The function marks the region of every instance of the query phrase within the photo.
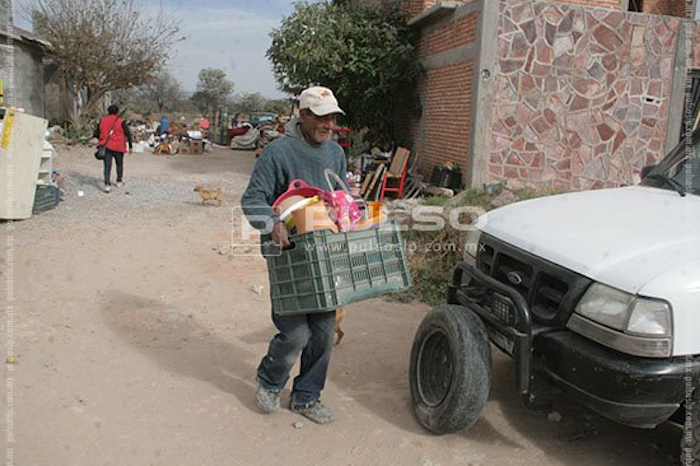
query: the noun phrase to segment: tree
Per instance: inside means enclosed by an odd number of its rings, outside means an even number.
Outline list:
[[[217,69],[207,68],[201,70],[198,76],[197,92],[193,95],[192,99],[198,106],[203,113],[210,116],[214,114],[217,108],[227,103],[228,98],[233,91],[234,87],[233,83],[227,80],[226,74],[223,70]]]
[[[234,103],[234,108],[236,113],[242,113],[249,114],[253,112],[260,112],[265,110],[266,100],[261,93],[246,93],[236,99]]]
[[[115,94],[115,100],[129,103],[135,111],[145,114],[156,112],[161,115],[166,112],[171,112],[182,107],[183,91],[179,82],[167,70],[163,70],[147,82],[140,86],[122,91]]]
[[[290,102],[286,99],[268,99],[258,92],[256,93],[247,93],[240,95],[236,95],[233,100],[233,105],[232,105],[234,113],[241,113],[249,115],[255,112],[261,112],[274,113],[280,115],[289,113],[290,107]]]
[[[297,3],[293,14],[282,21],[281,27],[272,32],[272,44],[266,55],[272,62],[275,76],[283,91],[298,93],[309,85],[319,84],[330,87],[338,96],[342,107],[347,113],[347,123],[356,128],[368,127],[373,135],[393,140],[392,118],[396,109],[414,101],[413,85],[419,70],[413,59],[412,34],[397,6],[385,5],[363,6],[350,2],[326,3]]]
[[[179,24],[163,13],[152,17],[144,17],[136,0],[36,0],[36,5],[32,11],[35,30],[53,45],[53,55],[60,66],[76,96],[83,93],[86,101],[78,116],[95,116],[98,112],[97,103],[107,92],[137,86],[148,81],[158,74],[169,55],[172,43],[179,30]]]
[[[267,100],[263,107],[263,111],[267,112],[276,113],[280,115],[288,113],[290,110],[290,101],[286,99],[274,99],[272,100]]]

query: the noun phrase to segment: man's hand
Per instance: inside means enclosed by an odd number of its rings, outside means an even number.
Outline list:
[[[290,246],[291,244],[289,240],[288,233],[285,223],[281,221],[279,221],[274,224],[271,234],[272,240],[279,246],[284,249]]]
[[[129,147],[128,150],[129,155],[132,155],[133,153],[133,148],[131,147]]]

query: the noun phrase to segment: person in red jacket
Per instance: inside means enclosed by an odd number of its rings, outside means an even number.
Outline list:
[[[115,104],[108,107],[108,115],[102,118],[97,126],[94,136],[99,139],[98,145],[106,145],[105,157],[103,161],[104,171],[104,182],[103,191],[107,193],[111,191],[111,178],[112,158],[115,161],[117,170],[116,187],[123,187],[123,162],[128,143],[129,154],[131,154],[133,148],[132,137],[126,122],[118,117],[119,109]]]

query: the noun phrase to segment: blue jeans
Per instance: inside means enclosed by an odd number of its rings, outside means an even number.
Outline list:
[[[320,393],[324,386],[332,351],[335,325],[335,311],[319,313],[285,316],[272,315],[273,322],[279,332],[270,342],[267,354],[262,360],[257,371],[258,381],[267,389],[278,391],[283,389],[288,379],[291,370],[301,354],[300,373],[294,380],[291,398],[292,405],[306,405],[319,399]]]

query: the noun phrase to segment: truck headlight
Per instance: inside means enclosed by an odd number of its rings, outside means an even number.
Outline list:
[[[667,357],[671,355],[672,325],[670,305],[663,301],[635,296],[595,282],[587,291],[578,304],[567,325],[572,330],[602,344],[629,354],[648,357]]]
[[[671,333],[671,314],[670,307],[666,302],[640,298],[636,299],[631,311],[629,322],[626,329],[631,333],[642,335],[669,336]]]
[[[630,305],[633,299],[632,295],[623,292],[595,282],[586,292],[576,307],[575,312],[587,317],[594,321],[618,330],[624,330],[629,314]]]

